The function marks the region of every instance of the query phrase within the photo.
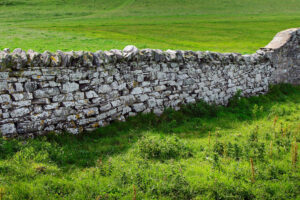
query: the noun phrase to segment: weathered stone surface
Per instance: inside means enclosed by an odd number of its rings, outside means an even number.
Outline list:
[[[0,81],[0,92],[3,91],[8,90],[8,86],[7,81]]]
[[[22,93],[14,93],[16,94],[12,94],[13,100],[15,101],[19,101],[24,99],[24,94]]]
[[[10,103],[11,102],[11,98],[10,95],[6,94],[2,94],[4,95],[0,95],[0,103],[2,104],[6,103]]]
[[[10,114],[12,118],[21,117],[30,113],[30,110],[27,108],[21,108],[13,110]]]
[[[112,106],[111,105],[110,103],[105,103],[107,104],[104,104],[100,106],[100,110],[101,112],[110,110]]]
[[[111,87],[108,85],[101,85],[98,90],[98,94],[99,93],[103,94],[111,92]]]
[[[15,125],[16,124],[10,123],[2,125],[1,126],[0,131],[3,136],[7,136],[17,134],[16,128]]]
[[[32,105],[31,102],[31,100],[27,100],[23,101],[13,101],[12,104],[14,107],[28,107]]]
[[[9,72],[0,72],[0,80],[5,80],[9,78]]]
[[[159,116],[167,106],[177,110],[181,104],[192,103],[201,100],[211,103],[226,105],[231,97],[235,95],[238,90],[242,91],[241,95],[248,96],[262,94],[268,91],[269,84],[285,82],[295,84],[300,84],[300,31],[288,30],[278,35],[275,43],[249,55],[243,55],[232,53],[223,54],[211,52],[176,51],[170,50],[165,51],[148,49],[139,50],[133,46],[127,46],[123,50],[99,51],[95,53],[81,51],[75,52],[45,52],[41,54],[31,50],[27,52],[17,48],[12,54],[9,50],[0,51],[0,125],[5,135],[36,134],[66,130],[76,134],[84,130],[88,130],[108,124],[112,120],[124,120],[129,116],[134,116],[139,112],[148,113],[152,111]]]
[[[34,98],[47,98],[52,97],[56,95],[59,95],[60,94],[60,90],[56,87],[52,88],[45,88],[34,91]]]
[[[70,82],[63,84],[62,89],[62,91],[61,89],[62,93],[70,93],[76,91],[80,90],[79,89],[79,84],[78,84],[74,82]]]
[[[53,103],[51,104],[45,105],[44,108],[46,110],[51,110],[55,109],[59,107],[59,104],[57,103]]]
[[[130,93],[135,95],[138,94],[142,94],[143,92],[143,88],[139,87],[135,88],[133,88],[132,92]]]
[[[143,103],[139,103],[137,104],[133,104],[133,110],[137,112],[140,112],[146,109],[146,107]]]
[[[126,46],[123,50],[123,54],[125,58],[131,58],[138,54],[139,50],[137,49],[138,48],[132,45],[130,45]]]
[[[50,100],[47,98],[39,98],[41,99],[36,99],[32,100],[32,105],[35,105],[33,106],[38,105],[45,105],[50,104]]]
[[[26,82],[24,86],[25,90],[25,91],[33,93],[31,92],[33,92],[37,89],[37,85],[38,86],[36,82]]]
[[[94,116],[99,114],[98,108],[91,108],[83,110],[83,112],[87,117]]]
[[[93,98],[97,98],[98,96],[96,92],[94,91],[89,91],[87,92],[86,93],[86,97],[89,99]]]

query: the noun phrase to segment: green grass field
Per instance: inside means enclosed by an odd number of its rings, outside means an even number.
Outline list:
[[[41,52],[47,50],[55,51],[60,50],[66,51],[73,50],[86,50],[90,51],[116,49],[122,49],[129,44],[133,44],[140,48],[179,49],[188,50],[205,50],[225,52],[253,53],[259,48],[265,46],[273,37],[276,33],[284,29],[300,26],[300,0],[191,0],[81,0],[0,0],[0,48],[22,48],[26,50],[31,49]]]
[[[166,110],[162,116],[158,117],[153,114],[141,115],[128,119],[125,123],[117,122],[89,133],[74,136],[66,133],[59,135],[52,134],[34,139],[25,140],[9,139],[0,136],[0,199],[22,200],[27,199],[45,200],[56,199],[130,199],[134,200],[145,199],[197,199],[300,199],[300,184],[299,157],[297,147],[300,140],[300,86],[280,85],[271,87],[271,92],[264,96],[247,98],[233,98],[227,107],[213,106],[200,102],[182,107],[181,111]],[[0,48],[21,48],[25,50],[31,49],[41,52],[47,50],[86,50],[90,51],[116,49],[122,49],[129,44],[133,44],[140,48],[178,49],[191,50],[206,50],[224,52],[252,53],[269,42],[277,32],[288,28],[300,26],[300,0],[294,0],[109,0],[0,0]]]
[[[4,199],[20,200],[27,199],[47,200],[52,199],[169,199],[279,199],[300,199],[300,184],[299,157],[296,145],[300,140],[300,87],[294,87],[287,85],[281,85],[272,88],[269,94],[265,96],[246,98],[233,98],[228,107],[222,107],[210,106],[200,102],[198,104],[185,106],[178,112],[167,110],[161,117],[157,117],[153,114],[143,115],[131,118],[126,122],[117,122],[93,132],[76,136],[67,134],[61,135],[50,135],[26,141],[0,138],[0,193]]]

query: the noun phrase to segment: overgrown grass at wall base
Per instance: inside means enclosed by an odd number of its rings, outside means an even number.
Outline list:
[[[115,122],[110,125],[91,132],[78,135],[71,135],[66,133],[49,135],[27,140],[0,138],[0,184],[2,199],[136,199],[298,199],[300,194],[299,154],[297,148],[300,138],[300,86],[278,85],[272,87],[267,95],[248,98],[244,98],[236,95],[227,107],[210,105],[200,102],[196,104],[184,106],[180,111],[167,110],[160,118],[153,114],[141,115],[129,118],[127,122]]]

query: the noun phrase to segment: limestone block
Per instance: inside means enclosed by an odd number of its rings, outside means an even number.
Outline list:
[[[0,131],[3,136],[7,136],[12,135],[17,133],[17,131],[15,125],[16,124],[10,123],[9,124],[5,124],[1,125]]]

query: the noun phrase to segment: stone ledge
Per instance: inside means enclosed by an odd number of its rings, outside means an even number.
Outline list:
[[[292,28],[280,32],[276,34],[272,41],[269,44],[262,48],[261,49],[273,50],[278,49],[284,46],[290,39],[293,33],[300,30],[300,28]]]

